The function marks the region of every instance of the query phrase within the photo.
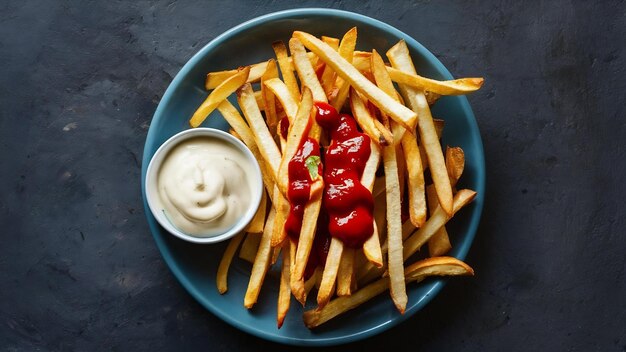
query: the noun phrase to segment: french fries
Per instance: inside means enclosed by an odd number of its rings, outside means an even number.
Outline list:
[[[251,309],[256,303],[270,267],[279,265],[280,275],[276,310],[277,328],[283,326],[293,297],[304,306],[311,291],[316,289],[317,308],[306,311],[303,316],[306,327],[314,328],[388,290],[395,308],[403,315],[408,303],[407,284],[421,281],[430,276],[450,276],[473,275],[473,270],[459,259],[442,256],[452,248],[445,227],[455,214],[474,199],[477,193],[468,189],[455,190],[465,168],[465,155],[460,147],[447,147],[444,154],[440,141],[445,121],[432,118],[430,107],[440,96],[466,94],[479,89],[485,81],[481,78],[466,78],[442,81],[424,77],[417,73],[405,43],[400,41],[385,52],[390,64],[386,64],[377,51],[357,51],[357,28],[352,28],[340,39],[322,36],[321,40],[308,33],[295,30],[287,45],[279,40],[272,45],[276,58],[236,69],[208,73],[205,84],[210,94],[190,119],[190,126],[197,127],[216,108],[231,126],[231,132],[245,143],[259,162],[266,191],[256,214],[243,232],[231,239],[220,262],[216,279],[217,290],[224,295],[227,291],[228,270],[239,247],[239,258],[253,264],[243,302],[244,307]],[[370,138],[370,154],[361,175],[360,183],[371,192],[374,200],[372,234],[360,248],[349,247],[333,236],[325,244],[327,253],[320,259],[318,229],[326,176],[307,167],[311,175],[309,197],[304,207],[299,238],[287,238],[285,228],[292,207],[287,197],[292,180],[290,163],[307,137],[322,142],[322,149],[330,139],[316,121],[316,102],[328,102],[338,110],[350,111],[360,130]],[[427,242],[431,257],[405,265]],[[242,113],[226,99],[235,92],[237,101]]]
[[[267,89],[265,83],[267,81],[278,77],[278,68],[275,59],[270,59],[267,64],[266,69],[261,77],[261,93],[263,105],[263,109],[265,113],[265,117],[269,128],[271,131],[277,125],[278,121],[275,100],[275,95],[272,91]],[[259,106],[260,110],[262,108]]]
[[[405,261],[412,255],[442,227],[448,222],[450,218],[445,212],[440,205],[438,206],[431,216],[421,228],[415,232],[404,242],[403,255]],[[471,190],[463,189],[458,192],[454,197],[453,210],[453,215],[474,199],[476,192]]]
[[[282,41],[278,41],[274,43],[273,42],[272,46],[276,56],[279,65],[283,80],[285,83],[291,95],[294,100],[300,100],[300,89],[297,82],[294,72],[294,66],[288,55],[286,46]]]
[[[391,131],[370,114],[370,113],[359,94],[352,88],[350,90],[350,105],[352,113],[354,117],[362,128],[364,132],[368,134],[374,141],[381,145],[388,145],[393,143],[393,136]]]
[[[273,208],[268,215],[267,224],[262,235],[257,254],[254,261],[249,284],[244,299],[244,306],[249,309],[253,307],[256,304],[261,287],[269,266],[271,251],[270,243],[271,239],[272,229],[274,221],[275,212]]]
[[[392,298],[397,309],[403,314],[408,300],[404,278],[404,269],[402,257],[403,246],[402,241],[401,206],[401,199],[395,147],[392,145],[383,148],[383,155],[386,185],[387,225],[388,262],[390,278],[390,289]]]
[[[277,307],[277,327],[280,329],[289,310],[290,306],[291,299],[290,276],[291,267],[290,260],[290,243],[284,243],[282,253],[282,265],[280,283]]]
[[[294,65],[303,86],[310,89],[315,100],[325,102],[327,101],[326,93],[322,87],[310,62],[306,57],[306,52],[301,42],[297,38],[293,38],[288,42],[293,56]]]
[[[272,136],[267,127],[256,102],[250,84],[246,82],[237,92],[238,102],[255,136],[255,140],[260,152],[271,172],[275,182],[278,182],[278,171],[281,160],[281,154]]]
[[[248,262],[252,264],[254,263],[261,239],[262,235],[253,233],[248,233],[241,246],[239,254],[239,258]]]
[[[444,161],[441,147],[435,129],[429,106],[423,92],[410,87],[400,85],[401,90],[409,107],[416,111],[419,121],[418,126],[419,134],[427,156],[432,178],[436,188],[440,204],[443,210],[450,216],[452,215],[452,192]],[[415,69],[409,55],[408,49],[404,41],[400,41],[386,53],[392,65],[406,72],[414,73]]]
[[[425,189],[424,170],[417,140],[414,134],[409,133],[405,133],[402,139],[402,146],[405,156],[408,178],[408,191],[409,213],[410,219],[415,227],[421,227],[426,220],[426,206]]]
[[[442,95],[460,95],[473,92],[479,89],[485,80],[482,78],[465,78],[449,81],[439,81],[422,77],[416,74],[409,73],[400,69],[392,68],[388,68],[388,70],[392,80],[400,84],[404,84],[424,91],[428,91]]]
[[[356,46],[357,36],[357,28],[353,27],[343,37],[337,50],[340,56],[344,58],[346,61],[351,62],[353,57],[353,53]],[[335,83],[338,88],[336,95],[332,98],[331,105],[339,111],[343,106],[348,96],[350,85],[345,79],[338,78]]]
[[[335,317],[359,306],[388,289],[390,284],[388,278],[383,278],[375,282],[366,286],[350,296],[340,297],[332,301],[325,308],[310,310],[305,312],[303,318],[305,325],[310,328],[315,328]],[[474,275],[473,269],[463,262],[451,257],[439,257],[426,259],[415,263],[407,268],[406,273],[406,278],[407,282],[418,282],[423,280],[429,276],[459,276]]]
[[[250,71],[250,67],[245,67],[241,69],[234,75],[226,80],[214,89],[200,106],[193,114],[189,122],[191,127],[199,127],[206,118],[214,110],[229,96],[245,83]]]
[[[289,121],[292,122],[298,109],[298,105],[294,99],[288,88],[285,83],[278,78],[273,78],[263,82],[263,87],[269,90],[278,100],[281,104],[284,111]],[[268,126],[273,127],[269,123],[268,121]]]
[[[214,89],[226,80],[236,74],[239,71],[237,69],[233,70],[217,71],[208,73],[205,82],[205,89],[210,91]],[[257,82],[262,79],[263,74],[266,72],[269,61],[262,62],[250,65],[250,72],[246,83],[252,83]],[[291,56],[285,58],[286,69],[294,70]],[[309,52],[307,55],[310,61],[317,60],[317,56]]]
[[[263,192],[260,204],[255,215],[246,228],[246,232],[253,233],[262,233],[265,223],[266,210],[267,202],[267,197],[265,192]]]
[[[304,32],[296,31],[292,34],[301,41],[305,47],[312,51],[326,63],[332,67],[336,72],[340,76],[357,90],[365,95],[368,99],[392,118],[406,127],[411,128],[415,127],[417,114],[388,96],[371,82],[347,61],[336,52],[328,45],[311,35]]]

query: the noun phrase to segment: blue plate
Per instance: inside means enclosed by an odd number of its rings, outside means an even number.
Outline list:
[[[234,260],[229,277],[229,292],[219,295],[215,285],[216,270],[225,245],[196,245],[179,240],[160,227],[150,212],[143,193],[145,211],[154,238],[167,264],[176,277],[195,299],[214,314],[235,327],[262,338],[292,345],[334,345],[362,339],[384,331],[412,316],[433,298],[443,288],[444,280],[431,280],[407,286],[409,301],[405,314],[401,315],[396,311],[388,295],[383,295],[313,331],[306,328],[302,321],[302,309],[294,300],[282,329],[276,329],[276,303],[278,288],[278,272],[271,271],[262,289],[257,306],[248,312],[243,306],[243,298],[249,277],[250,265],[238,259]],[[452,75],[435,56],[411,37],[384,23],[359,14],[329,9],[298,9],[274,13],[251,20],[229,30],[209,43],[187,62],[168,87],[153,117],[145,145],[142,168],[142,191],[144,187],[146,171],[150,158],[164,141],[176,133],[188,128],[188,118],[205,98],[204,80],[207,72],[228,69],[273,58],[271,43],[277,40],[287,41],[294,30],[306,31],[313,34],[340,37],[353,26],[358,26],[359,35],[357,50],[375,49],[383,53],[400,39],[404,39],[408,45],[417,68],[422,75],[438,79],[451,79]],[[476,190],[478,195],[472,204],[458,213],[449,225],[453,247],[451,255],[463,260],[470,247],[479,223],[485,191],[485,170],[482,140],[474,117],[466,97],[444,97],[434,106],[433,115],[446,120],[443,138],[444,145],[460,146],[465,150],[466,166],[460,186]],[[213,113],[203,125],[226,130],[228,126],[218,113]]]

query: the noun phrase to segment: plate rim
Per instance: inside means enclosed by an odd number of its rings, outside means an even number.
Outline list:
[[[174,260],[165,241],[156,235],[160,230],[147,205],[145,191],[145,177],[149,159],[148,142],[155,139],[156,129],[149,128],[143,150],[142,163],[141,189],[145,213],[153,239],[168,267],[182,286],[196,301],[220,319],[239,330],[270,341],[297,346],[330,346],[348,343],[364,339],[386,331],[411,317],[433,299],[445,285],[447,279],[436,279],[432,281],[426,294],[407,309],[404,315],[399,315],[387,321],[358,332],[336,337],[299,338],[273,334],[261,329],[242,323],[217,309],[194,287]],[[359,21],[382,29],[404,40],[437,68],[448,79],[453,79],[452,75],[438,58],[419,42],[400,30],[382,21],[358,13],[342,10],[323,8],[300,8],[283,10],[266,14],[246,21],[227,30],[206,44],[186,62],[170,83],[160,100],[151,121],[162,115],[162,111],[172,98],[173,92],[190,70],[212,49],[231,37],[264,22],[286,18],[310,15],[329,15]],[[460,108],[467,117],[471,129],[477,132],[478,139],[476,144],[478,159],[476,185],[477,195],[473,202],[475,215],[471,217],[467,230],[466,240],[460,246],[457,258],[464,261],[474,240],[482,215],[486,184],[485,156],[482,140],[475,116],[465,96],[460,96]]]

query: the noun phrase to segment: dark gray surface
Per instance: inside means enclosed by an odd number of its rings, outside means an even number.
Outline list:
[[[62,350],[231,350],[278,347],[233,329],[203,309],[178,285],[159,255],[146,224],[140,192],[140,158],[151,116],[171,79],[191,55],[221,32],[243,21],[273,11],[292,7],[289,1],[249,2],[99,2],[3,1],[0,10],[0,351]],[[482,132],[488,167],[488,191],[482,223],[467,261],[476,269],[476,278],[455,280],[426,308],[404,324],[383,334],[349,347],[382,351],[403,348],[446,351],[518,350],[626,351],[625,193],[625,75],[626,6],[623,0],[597,4],[562,1],[531,2],[388,2],[384,7],[377,2],[335,1],[326,5],[375,17],[407,32],[435,53],[455,76],[483,75],[487,82],[481,91],[469,97]],[[307,1],[306,6],[325,5]]]

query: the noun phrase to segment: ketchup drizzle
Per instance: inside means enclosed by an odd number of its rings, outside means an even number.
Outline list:
[[[366,134],[359,132],[355,121],[350,115],[340,114],[330,105],[326,103],[316,102],[317,111],[316,120],[329,134],[331,142],[324,155],[324,180],[325,186],[323,200],[323,206],[329,217],[328,231],[330,235],[339,239],[347,246],[353,248],[360,248],[363,244],[373,233],[373,198],[370,191],[361,184],[360,180],[371,151],[370,146],[370,138]]]

